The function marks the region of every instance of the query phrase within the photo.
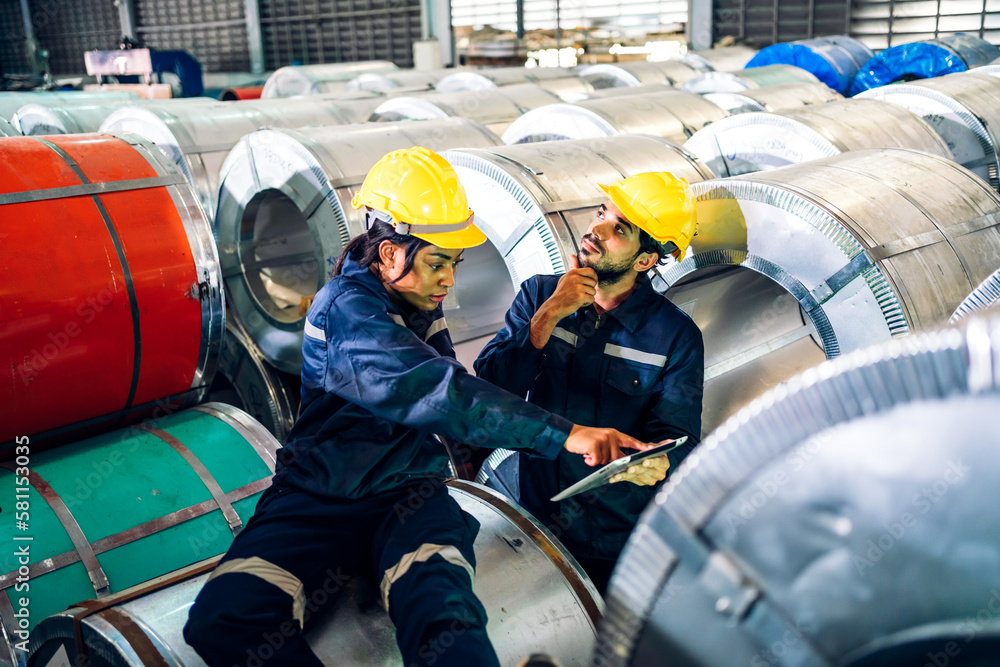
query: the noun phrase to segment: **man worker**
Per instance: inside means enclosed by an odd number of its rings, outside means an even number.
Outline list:
[[[561,539],[603,594],[615,563],[639,517],[669,470],[674,470],[700,439],[705,350],[700,330],[685,313],[653,289],[647,271],[671,254],[681,260],[695,230],[694,202],[686,182],[664,171],[636,175],[600,188],[609,196],[581,240],[579,254],[570,258],[571,269],[561,276],[541,275],[525,281],[506,315],[505,326],[483,350],[474,365],[477,375],[577,424],[614,428],[641,441],[654,443],[687,436],[687,442],[662,457],[646,461],[645,485],[611,484],[555,504],[548,499],[595,471],[578,456],[564,451],[552,461],[519,453],[514,474],[500,478],[519,502]]]

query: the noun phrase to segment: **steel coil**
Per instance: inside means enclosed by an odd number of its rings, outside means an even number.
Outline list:
[[[126,100],[106,102],[77,102],[40,104],[36,103],[23,105],[14,115],[12,122],[25,136],[61,134],[76,134],[97,132],[109,115],[119,108],[125,105],[135,106],[158,105],[169,107],[205,104],[218,104],[218,100],[206,97],[180,98],[150,102]]]
[[[21,133],[10,123],[6,120],[0,117],[0,137],[8,137],[21,136]]]
[[[810,72],[831,88],[844,95],[848,94],[852,83],[861,68],[873,55],[873,51],[860,41],[844,35],[774,44],[766,47],[757,53],[747,64],[747,68],[776,64],[794,65]]]
[[[338,125],[350,122],[340,111],[336,100],[313,98],[256,100],[220,103],[209,106],[200,105],[180,106],[169,104],[151,104],[143,106],[128,106],[115,110],[101,126],[100,132],[133,132],[151,140],[175,162],[195,188],[209,219],[214,219],[218,193],[219,173],[226,156],[242,137],[263,127],[300,127],[322,125]]]
[[[444,155],[457,171],[469,197],[470,205],[476,213],[476,223],[503,258],[510,281],[515,287],[532,275],[561,273],[567,269],[568,256],[578,254],[579,240],[593,220],[597,209],[608,198],[595,186],[647,171],[666,170],[693,182],[711,178],[711,172],[676,145],[657,137],[625,135],[554,143],[529,144],[485,150],[466,149],[447,151]]]
[[[546,105],[560,102],[560,97],[535,84],[517,84],[497,88],[454,93],[444,93],[436,92],[402,96],[389,99],[378,106],[372,114],[370,120],[380,122],[396,122],[402,120],[425,120],[452,117],[466,118],[480,123],[499,136],[503,134],[512,122],[530,110]]]
[[[19,108],[27,104],[40,103],[58,104],[71,103],[100,103],[116,101],[140,101],[139,95],[128,92],[92,92],[62,91],[60,92],[0,92],[0,118],[10,120]]]
[[[1000,268],[978,285],[962,302],[951,316],[950,323],[960,322],[974,313],[991,308],[1000,302]]]
[[[503,86],[527,83],[534,83],[568,101],[583,99],[588,93],[593,91],[593,86],[567,68],[541,68],[508,67],[504,68],[493,68],[471,71],[461,71],[450,74],[439,80],[435,87],[437,91],[447,93],[484,90]]]
[[[736,45],[737,46],[721,47],[696,51],[689,51],[676,59],[692,66],[701,71],[735,72],[744,69],[749,62],[758,51],[748,46]]]
[[[995,188],[1000,190],[1000,104],[1000,78],[972,73],[963,73],[877,88],[860,93],[857,98],[877,99],[903,107],[924,119],[947,143],[956,161],[986,180]]]
[[[224,553],[253,512],[260,493],[270,484],[279,445],[271,434],[243,412],[228,405],[208,404],[127,429],[112,432],[47,452],[31,452],[28,497],[32,538],[24,561],[12,553],[0,562],[0,622],[8,637],[17,637],[19,629],[31,633],[38,622],[80,600],[102,598],[201,560]],[[0,489],[13,499],[20,476],[13,465],[0,467]],[[30,623],[20,627],[13,612],[30,589]],[[12,545],[18,543],[14,520],[3,522],[0,532]],[[17,589],[19,565],[30,568],[30,588]],[[11,664],[10,648],[0,650],[0,665]]]
[[[304,95],[316,95],[326,93],[339,93],[344,91],[347,83],[360,74],[366,72],[390,72],[398,69],[396,65],[388,61],[375,60],[360,62],[286,66],[274,71],[265,83],[261,98],[285,98]]]
[[[425,90],[432,90],[441,79],[457,71],[453,69],[419,70],[401,70],[386,72],[366,72],[357,76],[346,84],[345,91],[365,90],[384,92],[400,89],[412,91]]]
[[[707,93],[705,98],[732,114],[748,113],[757,111],[774,113],[780,111],[840,100],[844,97],[821,83],[787,83],[746,90],[738,93]]]
[[[216,376],[206,395],[206,401],[231,405],[247,413],[272,434],[278,443],[283,445],[296,419],[299,400],[299,378],[279,371],[266,362],[241,324],[230,314],[226,321],[226,331],[222,341]]]
[[[231,87],[224,90],[220,95],[220,101],[233,101],[259,99],[262,97],[263,85],[257,85],[255,86]]]
[[[3,210],[6,257],[0,268],[4,290],[2,342],[3,363],[9,377],[0,393],[0,444],[31,434],[33,441],[79,439],[81,429],[106,430],[155,410],[197,404],[215,373],[224,318],[218,257],[211,229],[188,182],[161,150],[139,136],[68,135],[48,138],[6,138],[0,144],[0,206]]]
[[[924,153],[897,149],[851,151],[837,156],[751,175],[694,184],[699,230],[684,261],[661,269],[654,284],[691,316],[703,331],[706,349],[706,377],[702,431],[708,433],[754,397],[824,360],[889,338],[942,325],[971,290],[1000,266],[1000,197],[985,182],[950,160]]]
[[[952,155],[946,143],[932,127],[917,115],[899,106],[876,100],[845,99],[824,104],[784,110],[779,113],[750,113],[738,114],[712,124],[694,134],[684,145],[720,177],[741,175],[835,155],[849,151],[868,148],[905,148],[922,151],[951,159]]]
[[[732,73],[726,72],[708,72],[681,85],[683,90],[700,94],[711,93],[734,93],[773,85],[793,83],[804,83],[819,84],[819,80],[811,73],[799,67],[777,64],[747,69]]]
[[[963,330],[947,329],[879,345],[819,366],[760,398],[706,439],[673,475],[639,522],[613,575],[593,666],[658,665],[665,654],[679,667],[748,664],[875,667],[880,665],[991,664],[997,654],[997,636],[992,628],[999,599],[1000,518],[989,509],[1000,474],[1000,439],[994,416],[1000,408],[1000,320],[972,319]]]
[[[602,603],[595,589],[571,556],[546,529],[505,498],[471,482],[450,482],[449,494],[481,524],[474,546],[477,564],[474,588],[489,617],[487,631],[503,665],[512,665],[533,652],[543,651],[565,665],[586,665],[593,650]],[[73,627],[75,619],[86,631],[88,650],[116,667],[141,667],[151,662],[140,659],[134,633],[121,630],[120,620],[127,619],[129,626],[143,632],[157,659],[193,667],[204,664],[182,638],[182,628],[187,619],[187,610],[209,574],[204,567],[190,569],[167,583],[151,582],[135,600],[107,598],[108,609],[83,618],[81,606],[49,617],[33,633],[31,665],[43,665],[61,650],[78,659]],[[391,621],[376,601],[377,585],[366,577],[352,573],[349,583],[330,583],[345,589],[305,634],[312,649],[325,664],[394,667],[402,666]],[[323,589],[306,592],[311,604],[320,604],[328,597]]]
[[[245,136],[231,152],[222,170],[216,231],[230,304],[267,360],[280,370],[297,374],[300,370],[304,319],[303,303],[327,282],[334,263],[349,239],[365,231],[363,215],[349,204],[373,164],[390,151],[419,144],[434,150],[464,146],[483,147],[497,145],[497,137],[475,122],[456,118],[392,124],[380,123],[339,127],[258,131]],[[496,284],[491,282],[489,255],[484,258],[485,281],[473,280],[479,252],[489,252],[484,248],[467,252],[468,277],[463,279],[470,301],[457,310],[458,302],[444,302],[453,339],[460,341],[480,326],[473,314],[485,309],[491,318],[501,321],[509,302],[501,290],[494,296]],[[463,286],[452,292],[462,295]]]
[[[580,69],[580,76],[598,89],[622,87],[637,87],[655,84],[661,84],[676,87],[700,75],[700,71],[687,63],[676,60],[658,62],[640,61],[591,65]]]
[[[677,88],[669,84],[664,84],[651,83],[638,86],[622,86],[606,88],[600,88],[589,94],[586,99],[618,98],[617,97],[658,92],[676,91]]]
[[[927,79],[965,71],[977,66],[988,64],[1000,54],[1000,48],[978,37],[957,34],[943,36],[939,38],[902,44],[884,49],[864,64],[852,83],[850,94],[856,95],[864,91],[897,82],[918,79]]]
[[[975,74],[985,74],[993,76],[1000,76],[1000,59],[997,60],[992,62],[992,63],[971,69],[969,72]]]
[[[604,137],[620,134],[649,134],[682,143],[703,127],[726,117],[728,113],[699,95],[678,90],[630,95],[626,105],[613,98],[601,98],[582,101],[574,104],[558,104],[545,106],[527,113],[513,122],[502,137],[505,144],[529,143],[542,141]]]

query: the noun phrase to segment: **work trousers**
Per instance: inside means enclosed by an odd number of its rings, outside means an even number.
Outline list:
[[[462,510],[441,484],[428,496],[426,482],[418,495],[414,489],[400,489],[358,500],[324,499],[294,488],[273,486],[261,498],[254,516],[236,539],[191,608],[183,637],[210,666],[271,665],[319,666],[323,664],[304,639],[301,629],[308,627],[314,598],[334,595],[352,575],[372,573],[396,630],[396,639],[406,666],[481,665],[499,667],[499,661],[486,633],[487,615],[471,586],[475,561],[473,545],[479,526],[476,520]]]

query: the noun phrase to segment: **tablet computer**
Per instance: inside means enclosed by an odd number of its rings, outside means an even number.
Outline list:
[[[644,460],[661,456],[684,444],[688,440],[687,435],[665,444],[661,444],[645,451],[640,451],[611,462],[551,498],[551,502],[557,502],[586,491],[588,491],[608,483],[614,475],[624,472],[630,467],[637,464],[641,464]]]

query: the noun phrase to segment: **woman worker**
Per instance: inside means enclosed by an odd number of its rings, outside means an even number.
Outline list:
[[[279,455],[276,475],[246,527],[235,540],[192,606],[183,635],[209,665],[267,664],[305,666],[322,664],[302,636],[311,591],[340,587],[353,571],[372,571],[393,624],[405,665],[499,665],[486,631],[486,612],[473,592],[475,520],[462,511],[443,486],[449,457],[431,432],[469,443],[531,450],[553,459],[562,448],[584,455],[592,466],[621,457],[620,447],[647,450],[647,446],[613,429],[582,428],[473,376],[457,363],[440,305],[453,285],[463,249],[484,243],[485,235],[474,226],[464,190],[451,166],[433,151],[417,147],[391,152],[372,168],[352,205],[365,208],[368,232],[349,243],[336,265],[333,278],[317,293],[304,326],[301,415]]]

